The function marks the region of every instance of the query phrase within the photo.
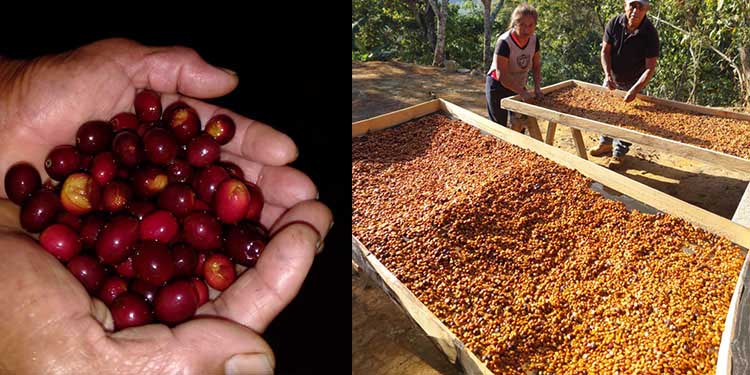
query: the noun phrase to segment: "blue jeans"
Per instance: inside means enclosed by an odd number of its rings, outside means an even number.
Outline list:
[[[615,157],[620,157],[625,155],[629,150],[631,143],[618,139],[614,139],[603,134],[600,138],[600,144],[613,144],[613,148],[612,155]],[[616,88],[624,91],[630,90],[635,83],[635,82],[629,84],[623,85],[616,83]],[[608,82],[604,81],[602,86],[607,87],[607,83]]]

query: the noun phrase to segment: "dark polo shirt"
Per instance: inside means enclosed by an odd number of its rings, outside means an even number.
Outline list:
[[[611,52],[611,60],[613,77],[617,83],[622,84],[635,83],[645,70],[645,58],[659,57],[659,40],[658,33],[648,17],[645,17],[637,29],[632,33],[627,32],[627,18],[623,13],[609,20],[605,28],[604,41],[612,45]]]

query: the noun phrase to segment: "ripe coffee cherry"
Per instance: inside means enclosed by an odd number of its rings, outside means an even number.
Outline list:
[[[183,220],[183,233],[186,242],[194,248],[201,251],[207,251],[221,248],[222,244],[221,233],[221,225],[213,216],[200,212],[193,212]]]
[[[179,229],[179,226],[175,217],[169,211],[163,210],[157,210],[146,215],[140,223],[139,229],[140,233],[140,239],[144,241],[154,241],[166,244],[176,237]]]
[[[110,123],[112,124],[114,132],[118,132],[121,130],[127,129],[136,130],[139,124],[139,120],[135,114],[128,112],[123,112],[114,116],[110,119]]]
[[[43,189],[35,192],[26,200],[21,208],[20,215],[20,223],[25,230],[31,233],[38,233],[54,222],[57,214],[62,207],[58,195],[52,191]]]
[[[93,158],[88,169],[91,174],[100,186],[103,186],[115,178],[118,169],[116,160],[114,154],[108,151],[100,153],[93,157]]]
[[[214,198],[214,206],[218,219],[225,223],[231,224],[236,223],[245,218],[249,209],[251,196],[249,191],[244,182],[236,179],[230,178],[222,182],[217,188]]]
[[[72,229],[77,233],[78,233],[80,229],[82,224],[82,220],[80,216],[72,214],[62,209],[57,215],[55,219],[54,223],[58,224],[62,224],[67,226]]]
[[[112,150],[115,156],[121,165],[128,167],[135,167],[144,157],[140,137],[133,131],[126,130],[118,133],[114,138],[112,145]]]
[[[96,208],[99,203],[101,195],[101,189],[97,182],[90,175],[83,173],[74,173],[66,178],[60,193],[60,200],[64,208],[69,212],[76,215],[86,214]]]
[[[135,273],[133,263],[133,257],[131,256],[115,266],[116,272],[121,276],[125,278],[131,279],[131,278],[135,277]]]
[[[165,111],[163,119],[167,128],[171,129],[178,143],[183,145],[187,144],[200,133],[201,127],[199,116],[195,110],[184,103],[179,104],[172,106]]]
[[[163,190],[168,185],[168,176],[163,170],[155,166],[150,165],[139,168],[132,173],[132,183],[135,191],[138,196],[144,198],[149,198],[154,196]]]
[[[193,211],[196,199],[193,190],[188,185],[181,183],[171,183],[159,194],[157,203],[160,208],[170,211],[173,214],[178,217],[183,217]]]
[[[136,246],[136,251],[133,257],[133,264],[136,277],[153,285],[161,285],[171,279],[175,272],[175,267],[173,259],[166,245],[151,241],[141,241]]]
[[[209,297],[209,293],[208,288],[206,284],[202,279],[198,278],[191,278],[198,296],[198,308],[204,304],[208,301]]]
[[[256,264],[268,241],[268,235],[266,229],[256,222],[244,221],[236,225],[232,225],[227,228],[226,235],[225,246],[227,253],[234,262],[248,267],[252,267]]]
[[[205,132],[212,136],[220,145],[225,145],[235,136],[236,126],[233,120],[227,114],[220,114],[213,117],[206,123]]]
[[[200,199],[206,202],[212,202],[216,190],[220,183],[229,177],[229,173],[223,168],[217,165],[212,165],[199,171],[193,180],[192,184],[193,188],[199,199]]]
[[[203,266],[204,274],[203,273],[204,279],[208,285],[217,290],[222,291],[228,288],[236,279],[236,273],[234,265],[227,256],[219,253],[215,253],[207,256],[207,257]]]
[[[97,295],[99,299],[103,301],[107,306],[111,306],[114,300],[128,290],[128,285],[126,280],[121,277],[117,276],[110,276],[104,280],[99,290]]]
[[[67,226],[62,224],[53,224],[46,228],[41,234],[39,240],[42,247],[51,254],[55,256],[59,260],[63,262],[67,262],[81,251],[82,245],[78,234],[74,230]]]
[[[106,272],[103,266],[93,257],[86,255],[77,255],[68,261],[67,266],[68,270],[81,282],[90,294],[96,294],[105,278]]]
[[[121,330],[130,327],[145,325],[153,322],[153,313],[150,306],[142,296],[132,292],[125,292],[116,298],[111,304],[110,309],[113,318],[115,330]]]
[[[99,234],[106,223],[104,216],[98,213],[93,213],[85,216],[82,220],[79,232],[82,243],[84,247],[93,249],[98,238]]]
[[[79,169],[81,162],[81,158],[79,152],[75,147],[68,145],[60,145],[52,149],[45,160],[44,166],[47,173],[51,178],[61,182],[63,180],[69,175]]]
[[[4,185],[7,196],[13,202],[18,205],[22,205],[25,200],[35,191],[41,187],[41,178],[39,173],[33,165],[23,162],[13,165],[7,172],[4,179]]]
[[[214,139],[214,138],[207,134],[203,134],[194,138],[188,143],[187,150],[187,160],[192,166],[199,167],[205,167],[213,163],[219,159],[220,155],[220,146]]]
[[[225,161],[220,161],[216,164],[222,167],[228,172],[231,177],[241,180],[245,181],[245,176],[243,171],[240,167],[235,164],[231,162]]]
[[[176,280],[162,287],[157,293],[154,300],[154,311],[158,320],[168,325],[175,325],[188,319],[194,315],[198,305],[198,294],[192,281],[188,280]]]
[[[162,165],[166,165],[174,161],[177,155],[178,146],[174,136],[168,131],[159,127],[154,127],[145,132],[143,139],[144,150],[147,158],[151,163]]]
[[[247,213],[246,219],[253,221],[259,221],[264,204],[264,197],[260,188],[255,184],[248,181],[244,181],[247,187],[250,194],[250,202]]]
[[[115,180],[110,182],[102,188],[101,208],[109,212],[116,212],[125,209],[133,196],[133,191],[129,184],[122,181]]]
[[[185,243],[177,243],[171,246],[171,253],[175,267],[175,276],[192,276],[198,263],[198,253],[191,247]]]
[[[129,290],[142,296],[145,300],[151,304],[153,304],[155,295],[160,288],[160,286],[149,283],[141,279],[137,278],[133,278],[129,286]]]
[[[148,214],[156,209],[155,205],[149,201],[139,200],[134,200],[129,202],[128,203],[128,212],[140,222]]]
[[[108,223],[100,233],[95,246],[96,252],[99,258],[104,264],[115,265],[123,261],[134,252],[133,246],[136,242],[138,238],[138,221],[132,217],[126,216],[117,216]]]
[[[107,150],[111,145],[114,135],[112,124],[110,122],[100,121],[89,121],[80,126],[76,134],[76,146],[81,152],[89,154],[95,154]]]
[[[144,89],[135,96],[134,103],[136,116],[140,119],[141,122],[147,122],[156,121],[160,119],[162,111],[161,100],[160,95],[154,91],[149,89]]]
[[[193,172],[193,168],[188,162],[183,159],[176,159],[166,167],[166,171],[168,176],[168,180],[171,184],[173,182],[188,183],[192,180]]]

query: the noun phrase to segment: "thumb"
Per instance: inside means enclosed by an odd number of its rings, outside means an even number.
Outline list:
[[[105,51],[129,51],[127,53],[110,56],[123,66],[136,88],[147,87],[163,93],[177,93],[196,98],[210,98],[222,96],[234,90],[238,83],[238,76],[232,71],[214,66],[205,61],[196,51],[190,48],[178,46],[168,47],[149,47],[127,39],[108,39],[91,44],[90,48]]]
[[[272,374],[275,364],[275,358],[269,345],[257,334],[246,327],[232,321],[209,318],[198,318],[178,326],[174,331],[176,338],[187,346],[188,350],[184,351],[193,362],[198,373],[255,374]]]
[[[179,368],[185,373],[208,374],[271,374],[275,365],[275,359],[271,348],[258,334],[246,327],[229,320],[198,316],[171,329],[161,324],[153,324],[125,329],[110,335],[125,358],[142,358],[149,362],[151,366],[158,369]]]

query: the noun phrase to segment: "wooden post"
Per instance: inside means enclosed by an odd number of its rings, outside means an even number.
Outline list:
[[[574,128],[570,128],[576,148],[577,148],[578,153],[581,158],[588,160],[586,150],[581,131],[578,129]]]
[[[527,123],[526,127],[529,131],[530,136],[537,140],[541,142],[543,142],[543,140],[539,126],[536,118],[528,116]]]
[[[554,138],[557,124],[554,122],[549,121],[546,134],[545,143],[550,144],[548,145],[553,145],[554,141]]]

